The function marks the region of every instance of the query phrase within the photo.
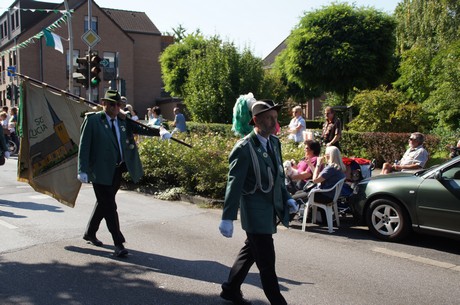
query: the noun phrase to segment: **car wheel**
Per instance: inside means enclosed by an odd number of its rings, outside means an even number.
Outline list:
[[[410,231],[410,222],[409,218],[405,212],[400,206],[400,205],[392,200],[386,199],[378,199],[370,203],[368,211],[367,209],[366,218],[367,224],[371,233],[381,240],[390,241],[398,241],[407,236]]]

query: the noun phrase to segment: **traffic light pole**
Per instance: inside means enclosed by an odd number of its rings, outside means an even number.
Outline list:
[[[69,66],[68,72],[69,70],[69,76],[68,74],[69,82],[69,92],[73,93],[73,57],[73,37],[72,24],[71,15],[68,3],[68,0],[64,0],[65,10],[66,8],[67,20],[68,27],[69,41],[69,49],[68,54],[69,58],[68,62]]]
[[[91,48],[89,45],[88,50],[88,59],[89,57],[88,64],[88,73],[87,78],[89,82],[89,85],[87,89],[89,90],[89,92],[88,96],[90,101],[92,101],[92,87],[90,83],[91,79]],[[88,0],[88,30],[90,30],[92,29],[91,25],[92,21],[92,1],[90,0]]]

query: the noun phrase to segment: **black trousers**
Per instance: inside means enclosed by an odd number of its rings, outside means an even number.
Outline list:
[[[120,188],[122,171],[121,167],[117,167],[113,179],[112,185],[109,186],[100,184],[93,183],[93,187],[97,200],[92,214],[87,226],[85,234],[86,235],[95,237],[100,225],[101,221],[105,219],[107,227],[112,236],[115,245],[121,245],[126,241],[120,230],[119,219],[117,211],[117,205],[115,199],[116,194]]]
[[[266,296],[270,302],[271,305],[287,305],[286,301],[282,295],[281,295],[277,276],[275,270],[275,252],[272,234],[253,234],[247,233],[247,238],[243,247],[240,251],[232,267],[227,281],[222,286],[223,289],[235,293],[239,293],[242,285],[251,267],[255,262],[259,270],[263,289]]]

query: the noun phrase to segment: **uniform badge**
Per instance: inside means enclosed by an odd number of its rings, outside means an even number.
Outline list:
[[[267,158],[268,156],[268,155],[265,151],[263,154],[263,157]]]

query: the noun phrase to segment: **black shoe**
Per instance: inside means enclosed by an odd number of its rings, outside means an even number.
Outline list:
[[[234,293],[236,292],[231,292],[228,290],[222,290],[221,294],[220,292],[220,297],[228,301],[231,301],[233,304],[238,305],[251,305],[252,303],[244,298],[241,292]]]
[[[84,235],[83,239],[96,246],[101,247],[103,246],[103,243],[94,236]]]
[[[127,249],[122,245],[119,245],[115,246],[114,254],[112,254],[116,257],[126,257],[128,254],[129,253]]]

